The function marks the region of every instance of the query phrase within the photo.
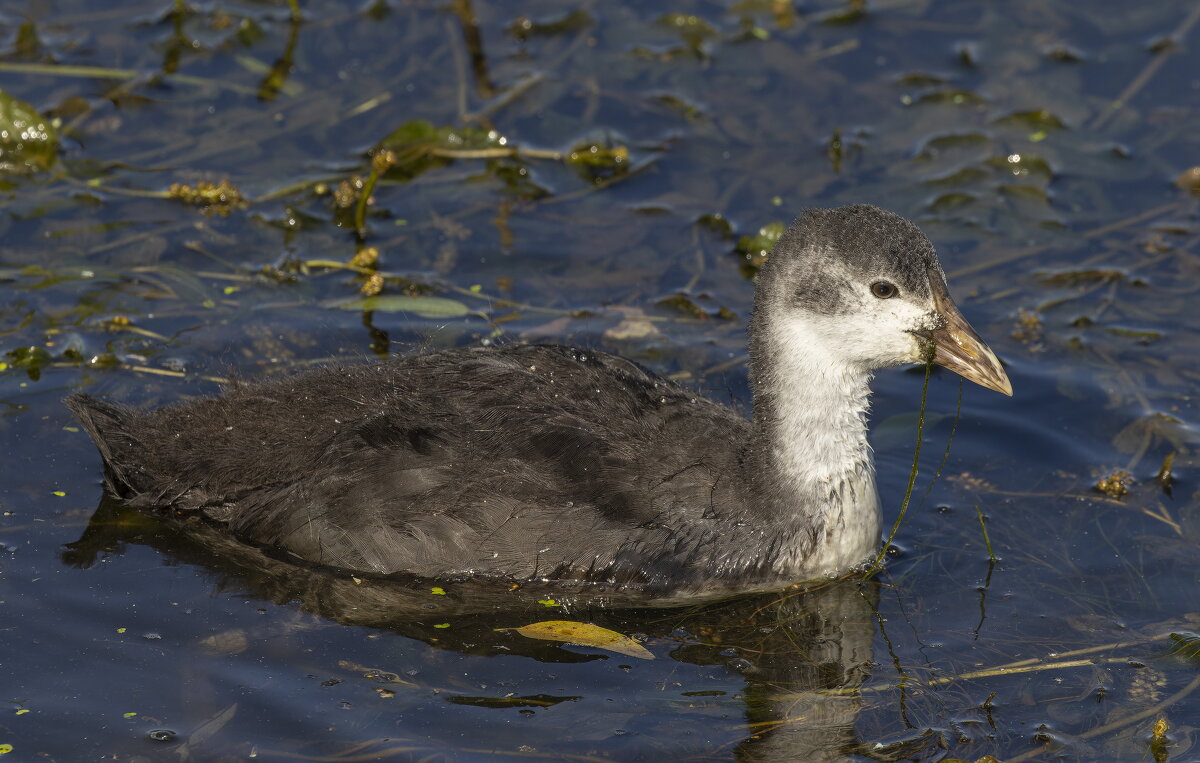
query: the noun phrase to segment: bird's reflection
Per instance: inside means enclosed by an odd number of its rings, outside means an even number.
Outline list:
[[[857,690],[870,675],[875,627],[875,589],[850,582],[830,583],[812,590],[740,597],[721,601],[664,607],[657,601],[615,590],[570,589],[467,580],[447,583],[413,578],[364,578],[331,569],[307,567],[244,544],[200,520],[168,521],[148,517],[106,496],[97,509],[82,536],[62,553],[63,562],[84,569],[129,542],[154,547],[172,559],[202,566],[216,575],[220,590],[283,604],[297,604],[305,610],[338,623],[382,628],[442,648],[476,655],[519,654],[544,662],[584,662],[605,657],[554,642],[526,639],[509,630],[540,620],[563,619],[585,621],[621,633],[642,635],[658,657],[702,666],[721,665],[744,676],[744,712],[749,732],[736,751],[740,760],[842,761],[861,751],[853,729],[862,704]],[[453,618],[453,629],[432,630],[430,624]],[[559,605],[548,612],[544,602],[551,597]],[[445,594],[431,594],[434,585]]]

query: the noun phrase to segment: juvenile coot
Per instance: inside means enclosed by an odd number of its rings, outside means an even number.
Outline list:
[[[234,385],[221,396],[144,412],[79,394],[66,400],[102,453],[109,489],[133,505],[203,516],[243,541],[313,563],[369,574],[409,573],[434,579],[478,575],[521,580],[591,581],[680,593],[763,590],[843,572],[869,558],[880,542],[881,516],[865,422],[872,372],[883,367],[932,360],[984,386],[1011,395],[1011,386],[1001,365],[952,303],[935,250],[915,224],[867,204],[805,212],[782,236],[758,276],[749,341],[753,421],[622,358],[601,352],[546,345],[454,349],[367,365],[324,368],[278,380]]]

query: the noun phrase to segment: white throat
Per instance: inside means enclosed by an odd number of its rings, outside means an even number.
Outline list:
[[[758,390],[769,390],[772,420],[771,460],[784,489],[793,489],[798,505],[808,505],[806,521],[822,528],[815,550],[793,561],[800,575],[836,575],[868,558],[879,547],[881,516],[871,449],[867,439],[866,416],[869,404],[871,370],[843,360],[848,354],[828,345],[828,338],[841,333],[818,323],[836,318],[790,316],[771,325],[766,348],[771,356],[771,378],[758,380]]]

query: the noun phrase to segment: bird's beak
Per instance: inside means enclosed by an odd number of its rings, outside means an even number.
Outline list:
[[[995,355],[968,323],[952,299],[943,278],[939,272],[934,271],[929,274],[936,310],[944,320],[943,326],[928,333],[928,337],[932,342],[933,356],[932,361],[980,385],[1012,397],[1012,387],[1006,373]]]

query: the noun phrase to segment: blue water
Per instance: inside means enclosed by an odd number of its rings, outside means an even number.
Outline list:
[[[1200,567],[1197,195],[1175,182],[1200,158],[1195,4],[881,2],[851,20],[837,3],[663,3],[385,4],[301,3],[302,24],[282,4],[195,5],[181,18],[166,1],[121,5],[66,1],[50,5],[15,2],[0,12],[0,89],[59,124],[54,165],[0,175],[0,675],[0,742],[13,760],[163,759],[680,760],[1004,759],[1131,760],[1195,758]],[[201,532],[102,503],[100,458],[59,401],[77,389],[152,406],[217,392],[221,378],[280,374],[316,362],[479,343],[562,341],[618,352],[737,406],[748,406],[743,336],[753,288],[737,239],[809,207],[872,201],[916,220],[938,246],[959,305],[1009,368],[1013,399],[966,386],[942,371],[931,380],[919,479],[886,569],[876,580],[691,607],[633,609],[545,591],[482,590],[469,583],[358,583],[339,575],[250,560]],[[911,467],[923,373],[903,368],[878,375],[871,419],[887,523],[898,515]],[[486,145],[488,130],[530,154],[405,163],[376,185],[361,237],[354,230],[355,183],[371,173],[366,151],[417,119]],[[339,309],[360,294],[364,276],[311,261],[347,261],[364,245],[378,248],[385,296],[439,297],[466,306],[467,316]],[[552,618],[593,623],[640,640],[655,660],[525,638],[510,629]],[[172,184],[229,179],[251,202],[219,214],[155,195]],[[590,171],[568,158],[593,144],[622,160]],[[1109,498],[1094,485],[1117,468],[1132,474],[1128,495]],[[696,222],[715,213],[730,222],[730,236]],[[1158,719],[1167,721],[1165,747],[1151,742]],[[1171,480],[1155,479],[1173,452]]]

